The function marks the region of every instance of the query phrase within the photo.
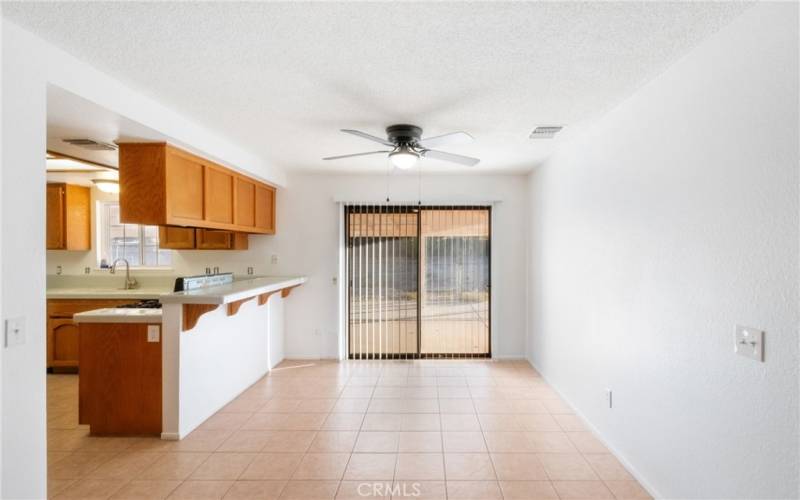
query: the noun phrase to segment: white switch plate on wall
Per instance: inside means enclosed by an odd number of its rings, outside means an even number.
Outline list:
[[[21,345],[25,343],[25,317],[17,317],[15,318],[8,318],[5,322],[5,333],[4,344],[6,348]]]
[[[764,346],[764,332],[753,328],[737,325],[735,333],[735,352],[741,356],[747,357],[759,361],[763,362]]]
[[[160,342],[160,325],[148,325],[147,330],[147,342]]]

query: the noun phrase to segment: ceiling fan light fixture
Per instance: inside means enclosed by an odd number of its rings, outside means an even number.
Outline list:
[[[411,150],[406,146],[401,146],[398,150],[389,154],[390,160],[395,167],[405,170],[413,167],[417,162],[419,158],[419,155]]]

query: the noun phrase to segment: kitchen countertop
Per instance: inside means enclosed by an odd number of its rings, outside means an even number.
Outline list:
[[[133,299],[137,300],[146,299],[156,299],[164,294],[173,292],[171,288],[139,288],[127,290],[119,288],[70,287],[72,288],[48,288],[46,292],[47,299]]]
[[[279,277],[273,276],[239,280],[229,284],[180,292],[169,293],[158,297],[162,304],[206,304],[215,305],[226,304],[254,296],[300,285],[307,281],[306,276],[293,276]]]
[[[156,324],[162,322],[162,313],[161,309],[155,308],[104,308],[80,313],[76,313],[73,317],[74,323],[133,323]]]

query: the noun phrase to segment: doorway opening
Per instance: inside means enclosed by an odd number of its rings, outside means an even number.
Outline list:
[[[348,358],[355,359],[478,358],[491,358],[490,302],[491,298],[491,206],[347,205],[345,209],[347,288],[347,322]]]

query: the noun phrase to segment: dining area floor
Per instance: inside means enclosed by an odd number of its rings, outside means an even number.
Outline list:
[[[449,499],[649,499],[647,492],[527,361],[459,360],[284,361],[180,441],[168,441],[153,437],[96,437],[78,423],[78,374],[48,374],[48,497],[62,499],[353,499],[378,498]]]

